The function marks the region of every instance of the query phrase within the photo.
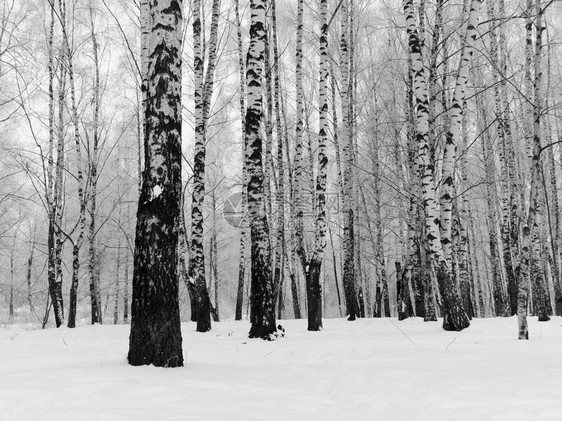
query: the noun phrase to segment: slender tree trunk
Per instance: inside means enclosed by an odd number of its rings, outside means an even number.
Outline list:
[[[172,367],[183,366],[182,344],[178,294],[178,237],[177,230],[181,208],[181,88],[182,0],[150,0],[148,22],[150,30],[148,48],[148,86],[145,112],[146,130],[144,142],[145,158],[142,190],[138,205],[133,282],[132,316],[128,360],[131,365],[150,365]]]
[[[246,156],[247,148],[245,135],[243,137],[242,170],[243,177],[242,181],[241,208],[243,215],[241,226],[238,275],[237,295],[235,313],[235,320],[242,320],[242,314],[244,291],[244,285],[246,273],[246,245],[248,241],[248,226],[247,199],[247,192],[248,178],[246,162],[247,162]],[[237,35],[237,40],[239,64],[239,91],[240,89],[239,103],[242,127],[243,133],[245,129],[245,70],[243,52],[243,47],[241,29],[241,25],[238,0],[235,0],[235,11]]]
[[[342,303],[339,284],[338,278],[337,263],[336,251],[335,250],[332,232],[330,223],[328,223],[328,230],[330,238],[330,245],[332,252],[332,257],[334,277],[339,313],[340,317],[343,317],[344,313]]]
[[[328,158],[326,152],[326,148],[328,133],[328,106],[327,89],[328,67],[328,49],[327,0],[320,0],[320,22],[321,26],[320,41],[320,54],[319,121],[320,127],[318,141],[318,170],[315,189],[316,218],[315,225],[315,241],[314,250],[306,271],[306,277],[308,312],[308,331],[317,331],[322,329],[322,288],[320,282],[320,277],[326,243],[326,230],[327,226],[326,207],[326,187]]]
[[[520,185],[518,172],[516,170],[516,162],[514,142],[512,134],[511,123],[512,117],[508,98],[507,79],[505,75],[507,75],[508,52],[506,34],[506,25],[502,23],[499,27],[499,68],[503,76],[500,80],[500,92],[502,108],[504,115],[502,121],[505,133],[506,149],[506,159],[508,170],[509,189],[510,193],[509,202],[510,213],[509,217],[510,239],[510,247],[505,249],[510,251],[510,256],[505,257],[506,266],[509,259],[510,260],[512,269],[511,273],[508,272],[508,287],[510,302],[511,316],[517,313],[518,290],[516,268],[518,264],[520,220],[520,210],[522,206],[519,202],[520,193],[523,190]],[[506,16],[504,0],[498,0],[498,17],[501,22],[505,22]]]
[[[482,96],[478,96],[476,100],[478,109],[477,114],[479,123],[479,129],[482,134],[482,143],[486,180],[487,211],[487,223],[490,253],[490,259],[492,274],[493,297],[495,310],[495,315],[503,317],[509,314],[507,307],[507,295],[504,289],[503,271],[501,265],[502,263],[500,254],[499,239],[497,224],[498,217],[496,209],[496,198],[497,192],[495,186],[495,181],[497,178],[494,153],[492,149],[492,140],[489,130],[486,129],[489,123],[487,117],[487,112],[484,108]]]
[[[416,124],[414,111],[413,78],[413,72],[408,71],[408,79],[406,85],[406,96],[405,100],[408,165],[409,175],[409,202],[407,218],[408,236],[408,243],[404,276],[404,282],[408,287],[411,306],[411,316],[425,317],[424,278],[425,266],[422,262],[423,232],[423,224],[420,216],[423,211],[419,206],[419,191],[421,186],[417,161],[417,139],[415,129]],[[412,68],[411,54],[408,49],[407,56],[408,69]]]
[[[463,306],[466,310],[470,320],[475,316],[475,312],[472,298],[474,287],[470,271],[469,256],[469,237],[467,228],[468,222],[468,214],[469,202],[467,189],[469,188],[467,167],[468,169],[468,119],[465,112],[463,116],[462,128],[463,150],[460,169],[462,182],[461,186],[463,191],[461,194],[460,203],[458,208],[459,232],[459,249],[458,253],[459,265],[459,281]]]
[[[498,139],[498,152],[500,167],[500,174],[499,178],[500,186],[501,230],[501,237],[503,253],[503,261],[507,280],[506,280],[508,296],[504,297],[504,287],[503,283],[500,291],[495,292],[496,310],[497,314],[501,316],[507,316],[512,314],[511,303],[509,300],[509,292],[514,283],[514,270],[512,262],[512,255],[510,235],[509,200],[511,194],[508,182],[508,152],[504,114],[502,107],[501,86],[499,83],[500,74],[498,70],[500,66],[498,43],[496,29],[497,24],[495,20],[497,16],[495,6],[495,2],[488,2],[488,20],[491,22],[489,26],[490,46],[490,56],[492,67],[492,79],[494,94],[494,111],[496,120]],[[506,297],[508,301],[505,302]]]
[[[535,200],[535,216],[534,225],[531,231],[531,268],[530,266],[534,302],[539,321],[546,321],[550,320],[547,308],[547,298],[542,259],[541,246],[542,241],[541,234],[544,202],[539,185],[535,185],[536,192],[534,197],[531,197],[530,201]],[[535,0],[535,26],[536,30],[534,62],[534,93],[533,116],[533,162],[534,164],[533,169],[537,174],[533,175],[533,179],[537,184],[541,183],[542,165],[540,153],[542,152],[541,141],[541,125],[542,101],[542,33],[544,29],[542,22],[542,13],[540,0]]]
[[[9,318],[10,322],[13,322],[14,312],[14,286],[15,268],[14,263],[15,259],[16,237],[15,231],[14,230],[12,247],[10,253],[10,277],[9,308]]]
[[[114,306],[113,323],[116,325],[119,321],[119,311],[120,291],[121,285],[120,287],[121,261],[121,238],[118,239],[117,248],[116,266],[115,283]]]
[[[129,318],[129,269],[128,252],[125,255],[124,265],[125,267],[123,292],[123,323],[127,325]]]
[[[205,159],[206,155],[205,132],[204,93],[204,60],[202,42],[201,0],[193,0],[192,9],[194,48],[194,68],[195,90],[194,94],[195,108],[195,139],[191,217],[191,249],[189,270],[195,287],[195,294],[197,305],[197,332],[206,332],[211,329],[210,310],[210,300],[206,282],[203,236],[204,229],[203,224],[204,219],[203,210],[205,191]]]
[[[27,263],[27,273],[26,277],[27,289],[27,297],[30,310],[31,313],[34,313],[34,307],[32,299],[33,298],[32,283],[32,272],[33,266],[34,254],[36,239],[35,234],[36,236],[36,227],[34,227],[33,239],[31,245],[29,257]]]
[[[58,90],[59,117],[57,135],[57,151],[56,166],[53,179],[53,157],[55,130],[55,115],[54,92],[53,84],[55,71],[53,46],[55,14],[55,4],[53,0],[50,4],[50,28],[48,45],[49,53],[49,149],[49,180],[48,185],[49,195],[53,192],[49,201],[50,205],[48,235],[48,281],[50,297],[55,317],[56,326],[60,327],[64,322],[64,312],[62,290],[61,256],[63,243],[61,237],[60,226],[62,222],[62,199],[64,186],[63,181],[64,155],[64,132],[62,132],[65,89],[65,82],[66,78],[61,66]],[[47,304],[47,309],[51,308]]]
[[[212,197],[213,223],[211,237],[211,251],[212,261],[210,265],[210,269],[213,281],[214,281],[214,299],[213,318],[215,322],[220,322],[220,308],[219,301],[220,281],[218,269],[218,237],[216,225],[217,225],[217,218],[216,211],[217,207],[215,190],[213,190]]]
[[[100,103],[100,78],[98,50],[99,48],[95,32],[93,16],[93,7],[92,0],[90,0],[89,10],[90,16],[91,32],[94,62],[94,68],[95,78],[94,82],[93,115],[93,134],[92,132],[93,145],[89,160],[90,168],[90,179],[89,194],[90,198],[88,211],[90,219],[88,235],[89,251],[89,266],[90,288],[92,296],[92,323],[102,323],[100,295],[100,289],[99,280],[94,274],[94,267],[96,256],[96,222],[98,167],[99,143],[99,125]]]
[[[73,243],[73,268],[70,298],[70,303],[68,327],[75,327],[76,307],[76,302],[80,265],[80,249],[84,238],[85,228],[85,217],[87,201],[84,190],[83,161],[82,163],[81,140],[79,126],[80,125],[78,111],[75,82],[73,55],[71,48],[71,44],[66,25],[66,11],[65,0],[60,0],[60,19],[63,38],[63,46],[66,60],[65,65],[69,83],[71,100],[70,107],[70,112],[73,128],[73,135],[76,155],[77,181],[78,186],[77,191],[79,209],[79,213],[77,225],[78,231],[78,237]],[[92,289],[92,285],[90,285],[92,304],[92,323],[101,322],[101,315],[97,319],[95,310],[101,311],[98,298],[97,289]],[[94,36],[94,49],[97,47]]]
[[[275,262],[274,285],[277,292],[278,306],[279,307],[278,316],[281,317],[283,307],[283,283],[285,251],[285,186],[284,182],[285,174],[283,139],[283,130],[281,122],[280,97],[280,84],[279,57],[277,37],[276,6],[276,0],[271,0],[272,26],[273,62],[274,90],[274,103],[276,119],[277,161],[277,169],[278,173],[277,178],[277,239],[276,243]]]
[[[294,169],[293,194],[295,213],[295,246],[296,252],[305,275],[307,262],[304,246],[304,210],[305,204],[303,198],[303,194],[305,187],[304,176],[303,137],[304,124],[303,117],[304,104],[303,73],[302,69],[303,57],[302,45],[303,41],[303,18],[304,0],[297,0],[297,21],[296,44],[296,69],[295,73],[296,95],[296,121]]]
[[[179,256],[178,261],[180,276],[183,280],[187,289],[190,302],[190,321],[197,322],[197,303],[194,284],[193,285],[193,280],[189,275],[188,263],[189,259],[189,242],[187,238],[187,232],[184,214],[184,202],[183,195],[182,193],[181,208],[179,216],[178,243],[178,250]]]
[[[343,244],[344,257],[343,280],[346,302],[346,313],[350,321],[355,320],[358,312],[356,298],[354,258],[355,254],[354,247],[354,228],[353,187],[352,173],[353,157],[353,141],[350,131],[349,88],[350,84],[349,77],[349,44],[348,40],[349,22],[348,0],[343,0],[341,4],[341,41],[340,45],[341,53],[341,61],[340,66],[342,75],[341,92],[342,115],[341,136],[343,147],[343,200],[342,204],[343,224]]]

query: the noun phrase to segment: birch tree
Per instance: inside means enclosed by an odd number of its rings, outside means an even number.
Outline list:
[[[149,58],[148,71],[147,100],[145,105],[146,129],[144,137],[145,165],[137,215],[134,261],[131,331],[129,342],[128,362],[132,365],[149,365],[172,367],[183,366],[182,344],[178,297],[178,280],[177,261],[178,239],[177,228],[179,219],[181,191],[181,90],[182,0],[150,0],[147,22],[150,31],[145,40],[148,44],[147,54],[144,59]]]
[[[349,19],[348,0],[343,0],[341,4],[341,40],[340,47],[341,61],[340,65],[341,73],[341,88],[342,120],[340,134],[343,147],[343,181],[342,186],[343,240],[344,260],[343,281],[346,300],[346,309],[348,320],[352,321],[356,319],[358,311],[356,300],[355,275],[354,228],[353,187],[353,140],[350,129],[349,90],[350,83],[349,78],[350,73],[349,66],[349,43],[348,39],[349,29]]]
[[[246,162],[248,173],[247,193],[250,224],[251,254],[251,279],[250,314],[251,326],[249,334],[250,338],[273,339],[276,333],[275,314],[275,301],[271,268],[271,248],[269,236],[269,230],[265,210],[263,166],[262,158],[263,144],[260,129],[263,102],[262,93],[262,78],[266,37],[266,0],[250,0],[251,17],[250,30],[250,42],[247,55],[246,66],[246,80],[247,98],[245,122]]]
[[[328,122],[327,118],[328,110],[327,84],[328,72],[328,35],[327,12],[327,0],[320,0],[320,23],[321,27],[319,52],[320,56],[319,99],[319,120],[318,169],[314,193],[315,201],[315,242],[310,259],[308,259],[304,247],[302,230],[297,237],[297,250],[305,275],[307,296],[308,318],[308,331],[317,331],[322,329],[322,287],[320,281],[320,277],[326,242],[327,219],[326,214],[326,187],[328,158],[326,152],[326,148],[328,129]]]
[[[239,77],[239,97],[240,119],[242,126],[243,137],[242,148],[242,183],[241,204],[243,215],[241,226],[238,274],[238,281],[235,314],[235,320],[242,320],[242,312],[244,292],[244,286],[246,275],[246,245],[248,241],[248,225],[247,202],[247,187],[248,181],[246,151],[247,152],[246,138],[244,134],[245,126],[245,72],[241,26],[239,7],[239,1],[235,0],[235,12],[237,39],[238,65]]]
[[[458,72],[454,110],[451,114],[451,127],[448,135],[443,168],[444,188],[441,198],[444,208],[440,221],[438,207],[434,197],[435,186],[434,169],[429,157],[429,130],[428,91],[422,57],[422,51],[414,14],[413,1],[405,0],[403,4],[406,18],[406,27],[409,39],[408,43],[411,56],[411,66],[413,89],[415,117],[415,128],[418,147],[418,171],[420,179],[424,205],[426,238],[429,247],[431,264],[434,265],[444,292],[444,306],[443,329],[448,330],[461,330],[469,326],[469,320],[462,306],[458,291],[452,277],[450,238],[452,203],[452,176],[455,148],[455,141],[458,137],[462,120],[462,102],[466,88],[466,79],[469,68],[463,69],[463,65],[468,66],[469,56],[463,47],[461,65]],[[440,233],[440,224],[444,230]],[[444,242],[441,237],[442,233],[445,237]],[[476,22],[472,20],[473,27]]]
[[[204,101],[204,58],[202,50],[201,0],[195,0],[192,5],[193,34],[194,42],[194,71],[195,89],[194,93],[195,109],[195,142],[193,176],[193,187],[191,213],[191,247],[189,275],[193,280],[197,307],[197,332],[205,332],[211,330],[210,311],[210,300],[207,288],[205,273],[203,234],[203,205],[205,194],[205,159],[206,155]]]

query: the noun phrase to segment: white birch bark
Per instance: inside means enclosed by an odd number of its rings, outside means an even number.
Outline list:
[[[238,0],[234,1],[237,37],[237,41],[239,80],[239,88],[240,92],[239,99],[240,117],[243,141],[242,150],[242,185],[241,204],[243,215],[241,226],[239,259],[238,278],[237,295],[235,313],[235,320],[242,320],[242,314],[244,291],[244,286],[246,274],[246,245],[248,241],[248,225],[247,202],[247,187],[248,181],[246,152],[247,153],[246,139],[244,135],[245,125],[245,70],[243,52],[243,47],[241,29],[241,24]]]
[[[353,195],[353,182],[352,178],[353,166],[353,141],[351,134],[349,117],[350,117],[349,93],[350,83],[349,56],[349,19],[348,0],[343,0],[341,8],[341,36],[340,51],[341,61],[340,65],[341,73],[341,90],[342,121],[340,133],[340,138],[343,145],[343,179],[342,188],[343,196],[342,203],[343,225],[343,242],[344,262],[343,281],[346,299],[346,310],[349,321],[355,320],[358,312],[356,300],[354,249],[354,218]]]
[[[478,21],[480,14],[481,0],[471,0],[467,27],[461,52],[461,56],[457,73],[456,82],[449,114],[450,124],[445,143],[443,161],[441,194],[440,198],[441,212],[441,240],[444,257],[450,267],[452,257],[451,250],[451,236],[454,181],[454,172],[457,146],[460,142],[462,133],[463,106],[466,99],[470,64],[474,49],[476,39],[478,35]]]
[[[251,325],[249,336],[253,338],[273,339],[276,333],[275,314],[275,302],[270,261],[271,249],[268,226],[265,212],[262,158],[263,146],[260,130],[263,103],[262,92],[262,79],[266,38],[266,0],[250,0],[251,17],[250,32],[250,43],[247,56],[246,69],[247,105],[246,104],[245,132],[247,151],[246,155],[249,179],[247,188],[248,198],[248,211],[250,220],[252,273],[251,278],[251,295],[250,299],[251,311],[250,315]]]
[[[195,136],[192,203],[191,208],[191,249],[189,271],[189,276],[193,278],[197,305],[197,332],[206,332],[211,329],[210,310],[210,300],[206,282],[203,236],[204,229],[203,224],[204,219],[203,211],[205,192],[205,168],[206,150],[205,137],[204,60],[202,42],[201,0],[194,0],[192,6],[194,65],[194,79],[195,87],[194,96],[195,108],[194,112],[195,120]]]
[[[145,105],[146,127],[144,138],[145,159],[141,193],[138,204],[135,241],[131,330],[129,341],[128,363],[132,365],[154,365],[160,367],[183,367],[182,341],[179,308],[178,234],[181,206],[181,169],[182,165],[181,148],[182,32],[182,0],[149,0],[148,18],[149,34],[145,37],[148,47],[147,53],[144,59],[148,59],[147,74],[147,100]]]
[[[428,91],[422,57],[422,52],[415,19],[412,0],[404,0],[403,6],[406,19],[406,27],[409,39],[409,48],[411,55],[411,61],[413,77],[413,92],[415,104],[416,125],[415,129],[418,146],[418,167],[425,213],[426,240],[429,247],[430,261],[438,265],[436,269],[443,285],[445,311],[443,325],[445,330],[461,330],[469,326],[469,321],[462,306],[456,286],[451,277],[451,268],[447,261],[443,249],[444,244],[441,240],[439,225],[439,218],[435,196],[435,187],[433,166],[429,158],[429,132]],[[425,297],[427,302],[431,297]],[[429,268],[428,273],[434,272]]]

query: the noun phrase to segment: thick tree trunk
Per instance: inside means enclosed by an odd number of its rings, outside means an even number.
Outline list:
[[[251,302],[251,325],[249,336],[253,338],[273,339],[276,333],[275,316],[275,302],[270,261],[271,251],[268,226],[265,213],[263,169],[262,156],[263,147],[260,132],[260,125],[262,118],[262,78],[266,37],[266,0],[251,0],[250,5],[251,14],[250,35],[250,43],[247,55],[246,75],[247,97],[247,102],[245,124],[245,135],[247,147],[246,158],[249,178],[247,187],[248,199],[248,209],[250,222],[251,256],[252,267],[250,304]]]
[[[137,214],[133,283],[132,315],[128,359],[130,365],[149,365],[175,367],[183,365],[182,343],[178,296],[178,236],[177,231],[181,206],[181,54],[182,0],[150,0],[150,10],[148,24],[150,29],[148,59],[148,87],[145,113],[146,119],[146,130],[144,142],[145,160],[142,189]]]

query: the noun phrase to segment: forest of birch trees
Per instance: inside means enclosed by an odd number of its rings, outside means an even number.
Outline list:
[[[179,321],[193,321],[193,329],[205,333],[223,319],[250,320],[249,337],[273,340],[280,334],[279,319],[306,318],[308,331],[322,330],[322,318],[419,317],[453,331],[468,329],[473,318],[514,316],[514,336],[528,340],[527,315],[548,321],[562,304],[562,1],[556,0],[30,0],[3,0],[0,5],[0,322],[48,327],[132,323],[129,363],[145,364],[154,329],[172,339],[156,345],[154,365],[183,365]]]

